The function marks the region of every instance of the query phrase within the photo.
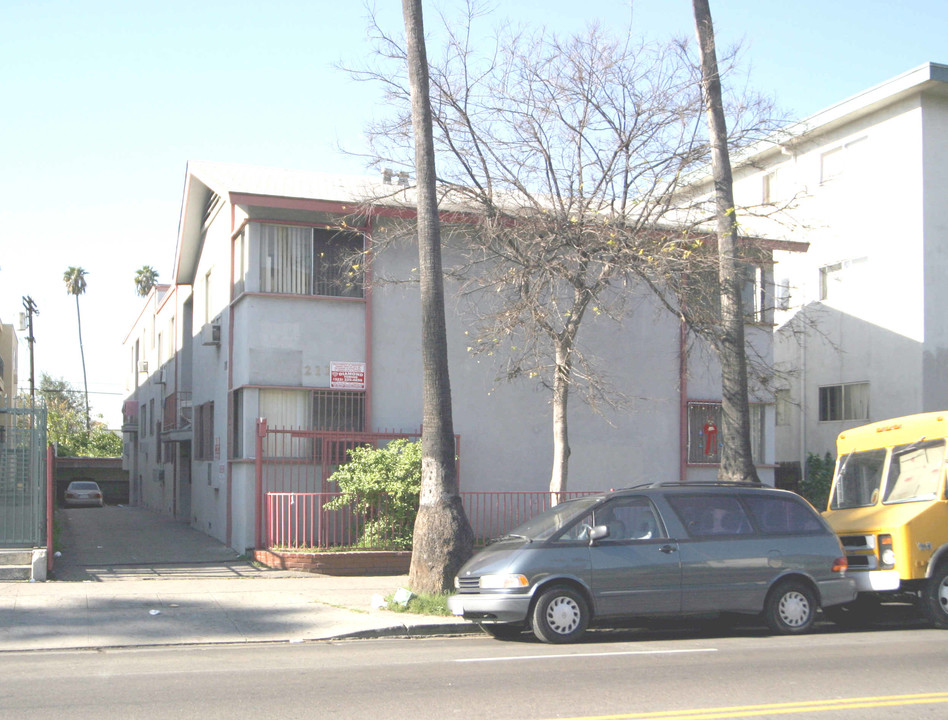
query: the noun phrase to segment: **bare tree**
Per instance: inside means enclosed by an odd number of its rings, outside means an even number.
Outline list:
[[[441,238],[437,196],[429,85],[421,0],[402,0],[406,36],[406,56],[411,98],[411,124],[413,129],[418,192],[417,223],[422,320],[423,390],[422,470],[419,510],[415,522],[409,581],[415,591],[437,593],[450,589],[458,569],[472,552],[473,534],[458,493],[454,436],[448,364],[441,248]]]
[[[447,40],[443,56],[430,67],[435,142],[443,205],[475,211],[476,219],[452,246],[452,257],[463,258],[449,270],[460,282],[461,291],[478,320],[470,335],[470,351],[503,358],[502,380],[531,379],[548,387],[552,397],[553,459],[550,488],[555,494],[566,490],[568,477],[568,402],[574,388],[594,406],[620,399],[580,341],[580,330],[589,315],[621,320],[642,280],[661,288],[708,255],[694,252],[701,242],[680,228],[681,208],[677,205],[684,178],[703,167],[708,158],[699,84],[676,44],[656,45],[615,38],[597,28],[563,39],[543,31],[501,30],[489,48],[471,32],[480,7],[470,2],[467,23],[444,23]],[[373,159],[382,167],[408,165],[409,123],[402,115],[370,127]],[[385,83],[390,107],[406,108],[406,80],[384,67],[357,76]],[[376,25],[374,31],[381,58],[404,58],[404,48]],[[737,123],[733,141],[761,135],[756,112],[749,112],[750,123]],[[673,295],[667,299],[669,309],[681,314]]]
[[[759,482],[752,456],[750,436],[750,417],[744,327],[745,318],[742,302],[743,273],[738,241],[738,225],[734,200],[726,123],[715,45],[715,38],[708,0],[693,0],[696,31],[701,58],[702,83],[711,147],[711,160],[714,182],[716,228],[721,296],[720,303],[721,322],[714,338],[722,372],[722,424],[720,436],[722,441],[719,479],[726,481],[746,481]]]

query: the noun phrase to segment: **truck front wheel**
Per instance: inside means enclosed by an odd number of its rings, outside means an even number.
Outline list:
[[[923,605],[927,619],[937,628],[948,629],[948,563],[942,563],[933,573],[925,587],[923,597]]]

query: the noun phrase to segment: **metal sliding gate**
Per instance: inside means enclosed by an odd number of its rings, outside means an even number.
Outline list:
[[[13,408],[0,410],[0,546],[11,547],[43,547],[46,543],[46,506],[47,474],[46,411],[41,409]]]

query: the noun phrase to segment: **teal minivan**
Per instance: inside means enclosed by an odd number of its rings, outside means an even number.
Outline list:
[[[819,608],[851,602],[856,592],[839,539],[815,510],[796,494],[759,485],[727,483],[659,483],[566,501],[537,516],[480,550],[462,567],[455,580],[456,593],[448,599],[452,613],[477,623],[497,639],[511,639],[530,629],[542,642],[561,643],[578,640],[590,625],[620,625],[643,618],[728,613],[760,615],[775,634],[799,634],[810,630]]]

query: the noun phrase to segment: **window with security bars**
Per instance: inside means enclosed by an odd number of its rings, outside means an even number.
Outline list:
[[[359,432],[364,431],[365,403],[365,393],[361,391],[317,390],[313,392],[313,406],[312,427],[316,430],[350,431]]]
[[[363,272],[362,253],[364,249],[364,238],[361,234],[339,230],[269,224],[261,224],[260,229],[260,288],[262,292],[272,293],[362,298],[363,294]]]
[[[688,402],[688,464],[720,464],[721,430],[721,404],[712,402]],[[752,457],[755,464],[761,464],[763,460],[764,434],[764,422],[765,404],[751,404],[749,408],[750,412],[750,428]]]

